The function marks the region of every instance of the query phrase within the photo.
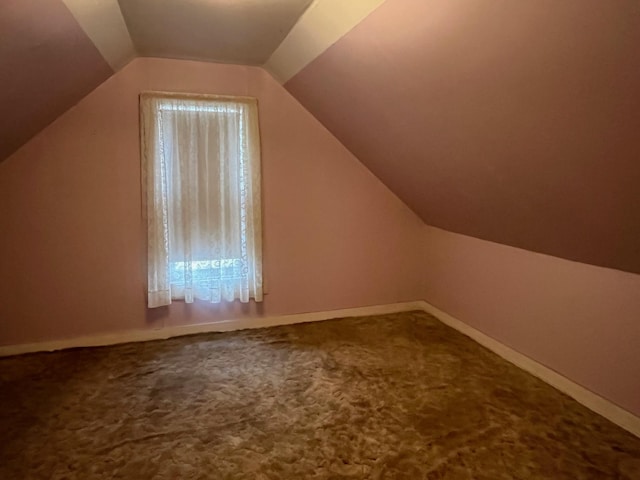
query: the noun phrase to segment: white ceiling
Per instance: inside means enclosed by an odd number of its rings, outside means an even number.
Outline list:
[[[138,55],[261,65],[268,59],[308,7],[313,0],[118,0],[125,22]]]

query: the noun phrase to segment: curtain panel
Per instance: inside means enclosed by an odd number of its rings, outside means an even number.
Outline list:
[[[140,97],[141,129],[141,153],[144,208],[148,232],[148,307],[165,306],[178,299],[189,303],[197,299],[212,302],[262,300],[261,202],[260,147],[257,102],[255,98],[144,92]]]

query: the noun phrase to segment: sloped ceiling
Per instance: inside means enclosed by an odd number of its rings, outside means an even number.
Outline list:
[[[258,65],[264,63],[278,46],[309,5],[311,0],[171,0],[119,0],[120,6],[138,53],[143,56],[178,58]]]
[[[455,232],[578,261],[640,273],[640,54],[640,4],[635,0],[520,0],[225,0],[5,0],[0,3],[0,109],[0,162],[136,55],[142,55],[254,64],[263,64],[278,80],[371,170],[429,224]]]
[[[66,7],[60,0],[1,0],[0,5],[0,112],[0,161],[5,158],[106,79],[114,72]]]
[[[1,0],[0,6],[0,108],[3,114],[0,118],[0,162],[137,55],[178,58],[246,64],[262,64],[268,59],[313,0],[119,0]]]
[[[640,3],[635,0],[544,0],[540,1],[388,0],[363,21],[286,83],[285,87],[428,224],[451,231],[582,262],[640,273]]]

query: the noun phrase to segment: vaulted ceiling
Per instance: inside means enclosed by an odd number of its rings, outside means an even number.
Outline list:
[[[118,0],[137,52],[143,56],[178,58],[261,65],[267,60],[310,4],[312,0],[269,0],[213,1],[193,0],[189,1],[161,0]]]
[[[640,3],[636,0],[521,0],[106,0],[3,0],[0,4],[0,133],[0,161],[137,55],[263,65],[348,148],[428,224],[467,235],[582,262],[640,273],[640,53]]]
[[[66,110],[110,76],[113,70],[84,32],[65,4],[58,0],[3,0],[0,4],[0,125],[0,161],[5,158]]]
[[[640,273],[640,3],[636,0],[541,0],[388,0],[285,84],[286,88],[365,164],[430,225],[471,236],[583,262]]]
[[[5,113],[0,119],[0,160],[4,159],[44,127],[136,56],[150,56],[257,65],[265,63],[308,7],[311,0],[3,0],[0,4],[0,105]]]

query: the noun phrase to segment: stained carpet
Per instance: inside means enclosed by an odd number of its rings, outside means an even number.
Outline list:
[[[162,341],[19,356],[0,360],[0,479],[284,479],[640,479],[640,440],[422,312],[400,314],[346,319],[241,332],[200,335]]]

